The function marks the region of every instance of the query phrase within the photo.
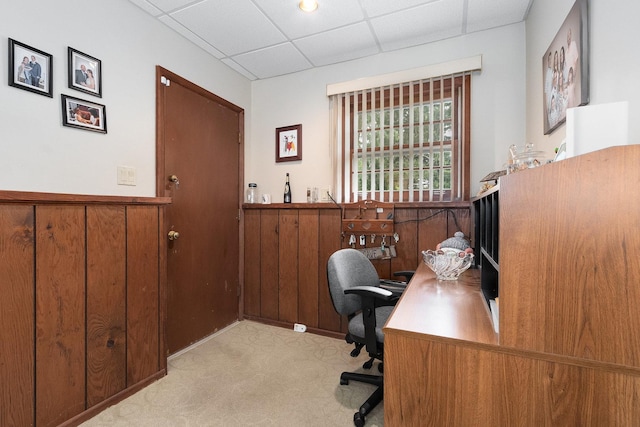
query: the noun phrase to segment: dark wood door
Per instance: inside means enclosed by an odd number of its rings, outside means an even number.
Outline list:
[[[167,349],[170,355],[238,320],[239,307],[239,233],[241,149],[243,114],[241,109],[178,76],[158,67],[158,194],[172,197],[172,204],[167,207],[164,221],[167,233],[174,231],[180,234],[178,238],[167,242]],[[162,77],[169,81],[169,85],[161,83]],[[177,181],[170,181],[175,174]]]

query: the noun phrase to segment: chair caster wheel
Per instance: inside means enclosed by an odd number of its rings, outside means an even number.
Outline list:
[[[373,364],[373,360],[369,360],[369,361],[364,363],[363,366],[364,369],[371,369],[371,368]]]
[[[359,412],[358,412],[354,414],[354,425],[357,427],[363,427],[365,424],[365,417]]]
[[[349,381],[345,379],[342,379],[341,377],[340,381],[340,385],[348,385],[349,383]]]

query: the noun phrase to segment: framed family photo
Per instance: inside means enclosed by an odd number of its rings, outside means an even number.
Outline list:
[[[68,84],[69,88],[81,91],[98,97],[102,97],[102,74],[101,61],[98,59],[70,47],[68,47]]]
[[[103,133],[107,133],[106,112],[106,107],[103,105],[83,100],[62,94],[61,96],[62,106],[62,118],[63,126],[73,127],[85,130]]]
[[[53,59],[52,55],[30,46],[9,38],[9,59],[8,82],[10,86],[46,96],[53,97],[52,79],[52,63]]]
[[[302,125],[300,124],[290,126],[277,128],[276,129],[276,162],[281,162],[302,160]]]
[[[549,134],[566,121],[566,109],[589,104],[589,42],[588,19],[588,0],[576,0],[565,20],[542,58],[543,82],[543,111],[544,135]]]

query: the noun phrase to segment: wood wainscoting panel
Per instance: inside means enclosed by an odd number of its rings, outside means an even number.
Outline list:
[[[36,270],[35,356],[36,360],[35,388],[36,426],[55,426],[85,410],[85,243],[85,206],[53,205],[36,205],[35,238],[37,251],[35,256]]]
[[[279,304],[278,289],[279,281],[278,277],[279,271],[279,258],[278,243],[279,239],[278,224],[278,210],[261,210],[260,241],[260,254],[259,258],[260,268],[260,317],[265,319],[278,320],[279,316]]]
[[[126,260],[127,284],[126,306],[127,356],[126,360],[127,372],[127,387],[132,386],[150,377],[163,368],[160,356],[164,354],[160,346],[160,304],[158,255],[160,250],[159,216],[157,207],[151,206],[127,206],[126,211],[127,234],[126,239],[127,256]]]
[[[278,250],[279,254],[278,295],[279,302],[278,307],[278,320],[283,322],[294,323],[298,321],[298,259],[299,249],[298,236],[299,232],[298,215],[298,210],[293,210],[283,209],[279,211],[279,226],[278,228],[280,237],[279,241]]]
[[[260,317],[260,303],[261,299],[260,290],[261,257],[260,248],[260,240],[261,210],[244,210],[244,285],[243,289],[244,295],[244,315]]]
[[[346,331],[346,318],[342,318],[334,309],[329,290],[327,275],[327,265],[329,257],[336,251],[341,248],[341,214],[339,210],[333,209],[321,209],[319,212],[319,240],[318,263],[319,295],[318,303],[319,321],[319,328],[326,331],[342,332]]]
[[[87,298],[86,302],[87,318],[87,407],[91,407],[126,388],[126,307],[125,303],[126,287],[126,243],[125,206],[86,206],[87,252],[87,282],[86,286]]]
[[[33,206],[9,205],[0,205],[0,376],[2,383],[0,390],[0,426],[26,426],[34,424],[34,310],[34,210]]]
[[[318,210],[315,209],[311,210],[300,210],[298,219],[299,223],[299,229],[298,238],[299,244],[298,267],[298,318],[297,322],[305,325],[310,328],[317,328],[319,315],[318,308],[319,288],[318,272],[319,266],[319,223]]]

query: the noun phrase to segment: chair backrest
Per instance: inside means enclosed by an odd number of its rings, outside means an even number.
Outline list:
[[[343,290],[356,286],[379,286],[380,283],[378,274],[375,268],[367,257],[363,254],[355,249],[348,248],[339,250],[331,255],[328,261],[327,270],[327,274],[330,292],[333,304],[336,311],[342,315],[350,315],[360,310],[361,306],[361,298],[356,295],[345,295]]]

